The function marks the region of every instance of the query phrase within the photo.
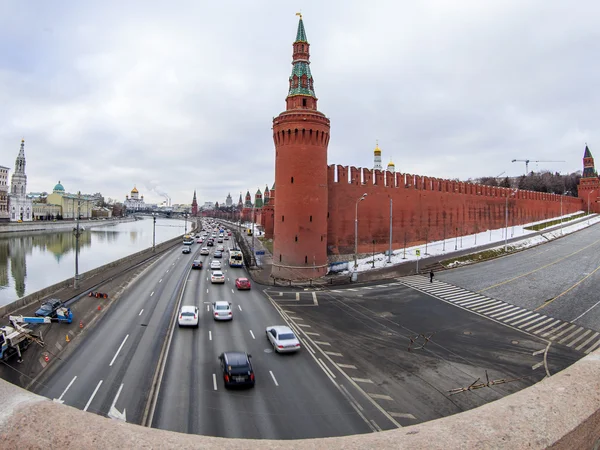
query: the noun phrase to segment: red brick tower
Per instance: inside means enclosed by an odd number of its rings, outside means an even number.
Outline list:
[[[313,80],[309,65],[309,47],[301,14],[296,37],[293,45],[293,69],[289,81],[289,91],[286,100],[286,110],[273,120],[273,137],[276,151],[275,166],[275,182],[277,189],[274,206],[273,277],[288,279],[304,279],[315,278],[325,275],[327,271],[327,224],[328,202],[327,169],[327,151],[330,134],[330,121],[325,115],[317,110],[317,99],[314,91]]]
[[[196,195],[196,190],[194,190],[193,200],[192,203],[191,208],[191,212],[192,216],[196,217],[198,214],[198,207]]]
[[[586,143],[583,160],[583,165],[584,167],[581,179],[580,178],[578,189],[578,197],[583,199],[586,209],[593,213],[599,212],[600,208],[597,200],[600,195],[600,180],[595,169],[593,157]]]

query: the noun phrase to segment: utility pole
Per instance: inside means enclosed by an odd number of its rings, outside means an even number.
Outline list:
[[[75,270],[74,283],[73,285],[74,289],[78,289],[79,285],[78,259],[79,249],[79,245],[80,229],[79,224],[80,206],[80,202],[81,194],[78,190],[77,199],[77,204],[78,202],[76,221],[75,236],[76,240],[75,257]]]
[[[373,253],[372,268],[375,268],[375,241],[374,239],[372,240],[373,246]]]
[[[255,206],[253,203],[252,214],[252,251],[251,264],[253,260],[254,262],[255,260],[254,239],[255,230],[254,226],[255,218]]]

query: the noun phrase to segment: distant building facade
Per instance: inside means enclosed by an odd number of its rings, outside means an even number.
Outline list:
[[[10,217],[8,201],[8,193],[9,189],[8,182],[8,173],[9,169],[8,167],[0,166],[0,222],[6,222],[10,221]]]
[[[26,163],[24,151],[24,139],[22,139],[20,149],[15,164],[15,169],[11,179],[10,192],[8,196],[8,202],[10,217],[10,221],[16,222],[21,221],[25,222],[33,220],[33,211],[32,200],[27,195],[27,177],[25,171]]]
[[[78,193],[76,194],[66,192],[60,181],[54,186],[53,192],[47,196],[46,203],[48,205],[58,205],[60,208],[60,214],[62,219],[76,219],[78,210],[79,210],[79,217],[83,219],[92,218],[92,210],[99,199],[97,195],[82,194]]]

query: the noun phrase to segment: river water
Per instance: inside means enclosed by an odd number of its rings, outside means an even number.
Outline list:
[[[57,231],[47,232],[15,233],[0,234],[0,306],[10,303],[19,298],[74,276],[75,270],[75,238],[71,230]],[[86,229],[80,237],[79,266],[80,274],[142,250],[152,247],[153,235],[153,222],[151,217],[133,222],[120,223]],[[157,218],[156,225],[156,244],[163,242],[177,236],[184,234],[186,224],[184,220]],[[190,227],[189,220],[187,226],[188,231]]]

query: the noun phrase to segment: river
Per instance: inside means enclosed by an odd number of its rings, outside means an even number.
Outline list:
[[[10,233],[0,234],[0,306],[10,303],[24,296],[74,276],[75,270],[75,238],[72,231],[56,231],[50,232]],[[133,222],[120,223],[86,229],[80,237],[79,266],[80,274],[142,250],[152,247],[153,235],[153,222],[151,217]],[[157,218],[156,225],[156,244],[163,242],[177,236],[184,234],[186,224],[184,220]],[[188,231],[191,223],[187,221]]]

